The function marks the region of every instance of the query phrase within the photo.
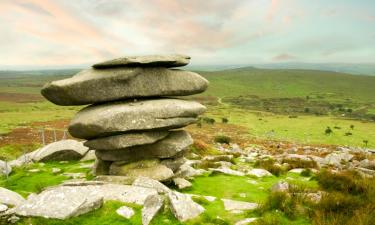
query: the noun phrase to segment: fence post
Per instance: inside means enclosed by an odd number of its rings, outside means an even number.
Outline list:
[[[54,136],[54,142],[58,141],[57,140],[56,134],[56,130],[53,130]]]
[[[62,140],[65,140],[66,138],[66,129],[65,131],[64,129],[63,134]]]
[[[41,131],[41,137],[43,146],[45,146],[45,134],[44,129],[41,129],[40,133]]]

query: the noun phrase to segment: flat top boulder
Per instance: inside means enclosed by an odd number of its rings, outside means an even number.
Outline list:
[[[160,129],[160,128],[167,129],[180,128],[195,122],[197,116],[205,111],[206,107],[196,102],[174,99],[157,99],[153,100],[146,100],[134,102],[116,102],[99,105],[89,106],[78,112],[72,120],[69,127],[69,132],[73,137],[85,139],[90,139],[122,133],[130,131],[142,131]]]
[[[200,93],[206,90],[208,86],[208,81],[197,73],[182,70],[162,68],[163,67],[151,68],[145,68],[136,67],[132,68],[114,68],[102,70],[96,69],[86,69],[73,76],[73,77],[48,83],[42,88],[41,92],[44,97],[50,101],[58,105],[81,105],[128,99],[151,97],[168,96],[185,96]]]
[[[188,65],[190,61],[190,57],[185,55],[175,54],[169,55],[155,55],[137,56],[133,56],[123,57],[98,63],[93,65],[94,68],[101,69],[117,67],[137,67],[135,66],[144,67],[176,67]]]

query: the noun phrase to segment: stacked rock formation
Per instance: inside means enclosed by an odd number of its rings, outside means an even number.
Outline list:
[[[179,129],[195,122],[198,116],[204,112],[206,108],[199,103],[175,98],[178,96],[185,96],[200,93],[206,90],[208,81],[196,73],[170,68],[188,65],[190,57],[178,55],[153,56],[126,57],[95,64],[89,69],[82,71],[70,78],[49,83],[44,86],[42,90],[43,96],[53,103],[60,105],[82,105],[91,104],[77,113],[69,125],[69,132],[74,137],[87,140],[85,146],[96,150],[97,160],[95,168],[95,175],[113,175],[124,176],[132,180],[139,176],[143,176],[162,181],[170,179],[184,162],[183,156],[185,151],[193,142],[190,136],[186,131]]]

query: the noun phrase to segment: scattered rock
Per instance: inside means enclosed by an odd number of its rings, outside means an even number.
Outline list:
[[[38,150],[33,154],[32,155],[32,160],[38,162],[50,161],[71,160],[79,160],[86,154],[89,149],[82,144],[84,143],[73,140],[61,140],[63,141],[54,142],[45,146],[42,148]]]
[[[170,202],[171,210],[174,215],[179,221],[183,222],[190,219],[194,218],[200,215],[205,209],[201,206],[193,201],[190,196],[181,193],[175,192],[174,191],[167,194]]]
[[[151,195],[146,198],[144,205],[142,209],[142,224],[144,225],[148,225],[154,217],[160,210],[162,207],[164,203],[164,200],[161,196],[157,195]]]
[[[52,172],[53,174],[57,174],[61,172],[62,170],[59,168],[52,168]]]
[[[25,200],[22,196],[17,193],[4,188],[0,187],[0,203],[9,206],[17,206],[23,203]]]
[[[142,187],[155,189],[158,193],[163,193],[165,194],[170,192],[171,191],[168,187],[156,180],[146,177],[138,177],[133,183],[132,185]]]
[[[85,162],[85,161],[89,161],[96,160],[96,158],[97,158],[95,154],[95,150],[89,150],[80,161]]]
[[[133,209],[129,207],[125,206],[123,206],[118,209],[116,211],[117,214],[127,219],[129,219],[135,214]]]
[[[256,218],[246,218],[244,219],[239,221],[234,224],[236,225],[246,225],[254,222],[258,219]]]
[[[242,201],[238,201],[227,199],[222,199],[222,202],[223,200],[225,210],[229,211],[236,210],[252,210],[258,207],[258,204],[254,203],[251,203]]]
[[[354,157],[353,155],[346,152],[341,152],[339,153],[331,153],[327,155],[324,159],[324,163],[329,165],[333,165],[337,167],[339,167],[341,166],[341,162],[348,162]]]
[[[293,173],[300,174],[306,169],[302,168],[295,168],[288,171],[291,173]]]
[[[173,179],[174,184],[179,188],[177,189],[184,189],[192,186],[192,184],[188,181],[183,178],[182,178],[176,177],[178,178],[173,178]]]
[[[4,161],[0,160],[0,175],[3,175],[8,176],[12,171],[12,169],[9,163]]]
[[[270,188],[271,192],[287,192],[289,189],[289,183],[285,181],[279,181]]]
[[[202,175],[207,172],[207,171],[200,169],[199,170],[195,169],[192,167],[188,165],[184,164],[185,165],[182,165],[176,173],[175,176],[178,177],[189,178]]]
[[[247,174],[248,175],[254,176],[259,178],[262,177],[268,176],[272,176],[272,174],[268,171],[264,169],[254,169],[250,170]]]
[[[218,168],[210,168],[209,170],[214,172],[226,174],[231,175],[239,176],[243,176],[245,175],[244,173],[239,171],[233,170],[227,167],[220,167]]]
[[[136,56],[124,57],[111,60],[99,63],[93,65],[93,68],[99,69],[103,69],[117,67],[175,67],[184,66],[188,64],[190,60],[190,57],[185,55],[179,55],[156,55],[140,56]]]

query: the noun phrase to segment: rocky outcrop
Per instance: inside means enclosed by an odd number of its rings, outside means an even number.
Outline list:
[[[74,137],[87,140],[84,145],[95,150],[96,160],[93,173],[103,179],[109,179],[127,183],[132,182],[139,177],[147,177],[159,181],[170,181],[177,173],[181,173],[180,167],[184,164],[184,154],[193,141],[187,132],[179,129],[197,121],[197,117],[206,110],[204,106],[196,102],[173,98],[175,96],[184,96],[202,92],[208,87],[208,81],[196,73],[187,71],[167,68],[185,65],[189,62],[190,57],[179,55],[125,57],[96,64],[90,69],[84,70],[70,78],[49,83],[43,87],[42,94],[53,103],[61,105],[77,105],[92,104],[79,111],[72,120],[68,128],[70,133]],[[122,176],[122,179],[114,179],[113,176]]]
[[[39,149],[33,154],[32,155],[32,160],[35,162],[54,161],[77,160],[81,159],[84,155],[88,152],[89,148],[85,147],[82,142],[79,142],[75,140],[61,140],[63,141],[54,142],[43,147]]]

